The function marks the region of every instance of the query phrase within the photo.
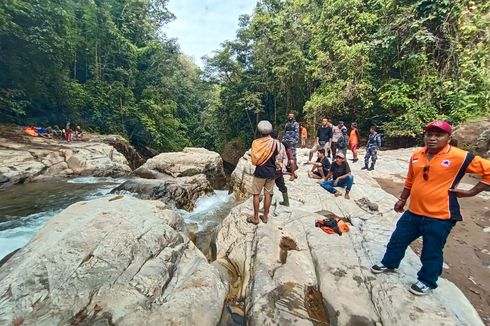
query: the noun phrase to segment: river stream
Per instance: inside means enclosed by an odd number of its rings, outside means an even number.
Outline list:
[[[111,190],[126,180],[124,179],[84,177],[71,179],[66,181],[43,183],[32,183],[14,186],[0,190],[0,259],[15,250],[24,246],[44,225],[48,220],[73,203],[103,197],[108,196]],[[235,204],[227,191],[215,191],[214,195],[201,198],[196,202],[195,209],[191,212],[179,211],[187,223],[197,224],[199,232],[217,226]]]

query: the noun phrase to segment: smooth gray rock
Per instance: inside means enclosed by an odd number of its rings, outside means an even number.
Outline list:
[[[191,211],[194,207],[195,202],[199,197],[213,193],[213,188],[204,174],[194,175],[195,176],[174,178],[168,176],[164,179],[152,179],[136,178],[128,180],[113,190],[112,193],[118,193],[124,191],[135,193],[137,197],[144,199],[158,199],[168,204],[172,207],[185,209]]]
[[[150,159],[143,165],[134,171],[135,175],[145,178],[159,178],[163,175],[170,175],[174,177],[179,177],[192,176],[200,174],[204,174],[207,178],[214,188],[220,188],[224,186],[226,180],[223,169],[223,163],[219,154],[202,148],[194,148],[188,147],[179,152],[174,152],[162,153]]]
[[[29,244],[13,255],[0,269],[0,325],[12,325],[15,318],[23,318],[23,325],[215,325],[219,322],[226,293],[227,284],[221,278],[219,273],[185,235],[185,228],[182,218],[158,201],[146,201],[126,196],[113,196],[72,205],[50,221]]]

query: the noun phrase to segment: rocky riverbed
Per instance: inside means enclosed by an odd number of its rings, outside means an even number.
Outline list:
[[[297,181],[287,182],[292,207],[281,207],[274,198],[272,215],[268,224],[252,225],[245,221],[252,207],[248,192],[252,168],[246,153],[231,176],[235,197],[246,200],[240,204],[231,203],[225,193],[218,192],[214,200],[207,201],[207,189],[218,183],[222,176],[222,163],[216,153],[190,148],[179,154],[162,154],[140,168],[133,182],[138,190],[136,195],[127,195],[128,189],[96,199],[79,201],[52,217],[28,244],[4,261],[0,267],[0,324],[47,325],[59,324],[90,325],[96,324],[123,325],[143,324],[148,325],[239,325],[245,322],[251,325],[284,324],[307,325],[433,325],[484,325],[477,311],[454,284],[443,278],[438,289],[427,297],[416,298],[406,290],[415,279],[420,263],[416,254],[409,249],[398,273],[374,276],[368,268],[380,259],[399,215],[392,211],[395,197],[381,188],[375,178],[381,174],[394,180],[402,176],[406,168],[405,152],[387,151],[380,154],[380,169],[374,172],[360,171],[360,164],[351,166],[356,180],[350,200],[333,197],[307,176],[307,167],[302,164]],[[315,218],[338,216],[350,222],[350,232],[341,236],[326,234],[314,225]],[[207,160],[179,161],[185,155],[191,160],[197,155],[207,156]],[[300,164],[308,159],[306,150],[298,150]],[[281,195],[276,188],[275,199]]]

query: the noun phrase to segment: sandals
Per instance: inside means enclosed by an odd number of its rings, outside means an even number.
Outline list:
[[[265,224],[267,224],[268,220],[268,216],[267,218],[264,218],[264,215],[260,215],[259,217],[261,221]]]
[[[253,216],[248,216],[246,220],[249,223],[257,225],[260,223],[257,219],[256,221]]]

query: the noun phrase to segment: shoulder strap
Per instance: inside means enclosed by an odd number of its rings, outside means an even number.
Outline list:
[[[449,192],[449,211],[451,220],[460,221],[463,219],[460,210],[460,206],[457,197],[456,193]],[[451,185],[450,189],[454,189],[459,183],[464,176],[469,165],[473,160],[475,156],[472,152],[467,152],[464,161]]]

